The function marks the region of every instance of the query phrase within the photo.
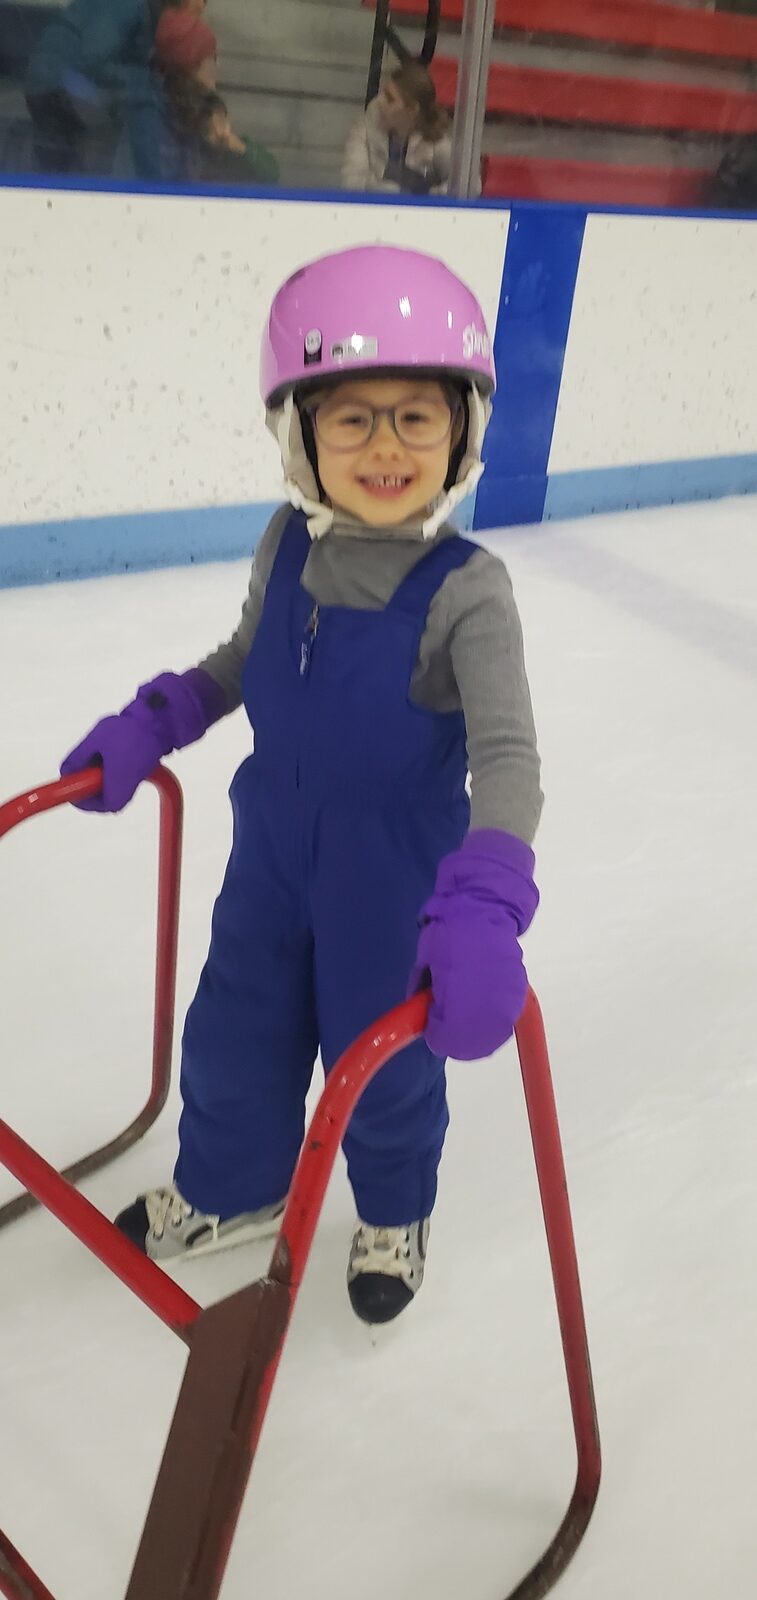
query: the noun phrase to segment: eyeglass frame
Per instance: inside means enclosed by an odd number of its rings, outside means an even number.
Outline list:
[[[452,434],[457,416],[462,415],[463,407],[460,401],[453,405],[444,397],[449,411],[449,424],[441,438],[432,444],[423,445],[411,443],[403,439],[397,428],[396,413],[406,401],[391,407],[373,407],[367,402],[356,402],[355,404],[371,411],[373,418],[370,432],[365,440],[355,444],[337,446],[325,441],[318,428],[317,413],[321,406],[328,402],[324,399],[311,401],[303,406],[303,410],[310,419],[317,437],[325,444],[326,448],[337,454],[350,454],[366,447],[375,435],[379,419],[383,416],[390,417],[392,430],[400,443],[413,450],[423,452],[438,449]]]

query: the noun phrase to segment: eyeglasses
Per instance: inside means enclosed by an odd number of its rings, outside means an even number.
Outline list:
[[[354,451],[366,446],[373,437],[382,416],[388,417],[395,435],[405,445],[414,449],[429,450],[439,446],[450,436],[455,414],[445,400],[410,399],[394,407],[373,407],[368,404],[345,401],[326,401],[314,406],[310,412],[317,436],[328,449],[345,452]]]

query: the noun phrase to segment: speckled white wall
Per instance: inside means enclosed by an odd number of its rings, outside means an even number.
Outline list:
[[[578,275],[549,465],[550,473],[741,454],[757,451],[757,223],[706,219],[589,215]]]
[[[106,194],[0,189],[0,434],[4,447],[0,480],[0,526],[276,499],[280,493],[280,468],[275,447],[265,430],[258,390],[259,333],[274,289],[299,263],[330,249],[371,241],[402,243],[441,255],[477,292],[492,327],[496,318],[509,217],[507,211]]]

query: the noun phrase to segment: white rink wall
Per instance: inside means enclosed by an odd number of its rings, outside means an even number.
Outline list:
[[[508,212],[219,198],[0,189],[0,344],[8,379],[0,397],[0,431],[6,449],[0,491],[0,563],[4,530],[32,524],[203,508],[264,507],[281,498],[281,468],[275,444],[266,431],[258,387],[258,344],[270,301],[278,285],[303,262],[330,249],[375,241],[398,241],[442,255],[472,284],[493,326],[496,318],[508,224]]]
[[[462,526],[480,528],[757,490],[757,220],[585,212],[573,207],[348,202],[338,197],[175,195],[0,186],[0,427],[4,445],[0,492],[0,585],[243,555],[253,547],[281,494],[280,462],[264,424],[257,386],[259,336],[274,288],[301,263],[326,250],[368,241],[399,242],[440,255],[472,285],[494,330],[499,380],[485,476],[476,499],[462,508]]]
[[[634,484],[667,480],[670,499],[698,498],[697,489],[724,494],[757,489],[757,219],[594,214],[588,217],[575,290],[549,462],[550,489],[546,497],[556,515],[604,508],[602,488],[626,484],[631,505]],[[596,503],[572,504],[573,492],[593,474]]]
[[[726,219],[593,215],[588,218],[575,293],[550,462],[552,472],[757,451],[757,222],[730,222]]]

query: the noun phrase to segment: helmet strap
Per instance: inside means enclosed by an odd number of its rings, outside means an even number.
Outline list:
[[[322,537],[333,526],[334,512],[324,493],[317,469],[317,459],[311,418],[298,406],[291,391],[281,404],[267,413],[268,428],[277,438],[285,474],[284,486],[287,497],[294,508],[303,510],[307,518],[307,526],[312,538]],[[421,527],[424,539],[431,539],[456,506],[474,489],[484,470],[481,454],[486,429],[491,413],[491,401],[484,400],[475,384],[470,383],[464,392],[465,424],[459,443],[452,449],[449,471],[436,502]]]

